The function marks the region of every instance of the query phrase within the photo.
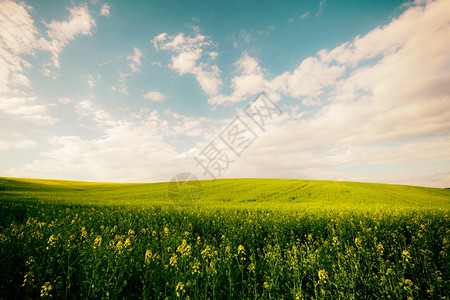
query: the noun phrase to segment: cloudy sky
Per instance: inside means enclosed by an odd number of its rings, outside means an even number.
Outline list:
[[[29,177],[120,182],[142,182],[167,181],[179,172],[190,172],[200,178],[257,177],[362,181],[450,187],[450,10],[450,1],[342,1],[338,0],[298,1],[110,1],[20,1],[0,0],[0,176]],[[263,91],[267,97],[256,98]]]

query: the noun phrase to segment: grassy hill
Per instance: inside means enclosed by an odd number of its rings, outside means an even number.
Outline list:
[[[265,179],[228,179],[199,181],[199,192],[196,196],[193,203],[189,201],[179,203],[168,197],[168,183],[123,184],[35,179],[9,178],[0,178],[0,199],[18,201],[24,200],[51,203],[97,205],[144,206],[184,204],[190,204],[201,207],[230,208],[249,208],[311,210],[362,210],[395,209],[448,209],[450,205],[450,190],[424,187],[367,183],[307,180]],[[189,188],[184,190],[176,190],[179,194],[189,193]]]

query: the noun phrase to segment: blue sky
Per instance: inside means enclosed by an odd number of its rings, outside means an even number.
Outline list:
[[[9,176],[123,182],[168,181],[179,172],[190,172],[200,178],[257,177],[365,181],[445,187],[450,186],[450,51],[449,1],[285,1],[281,3],[270,1],[160,1],[24,1],[0,1],[0,176]],[[235,116],[239,117],[254,138],[239,155],[223,140],[225,130],[231,130]],[[284,113],[273,113],[262,129],[244,111],[262,93]]]

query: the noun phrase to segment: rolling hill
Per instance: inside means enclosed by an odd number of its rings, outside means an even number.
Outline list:
[[[4,178],[0,179],[0,199],[14,201],[34,201],[49,203],[95,205],[147,206],[162,205],[193,205],[201,207],[258,208],[271,209],[331,210],[338,209],[351,210],[396,209],[448,209],[450,205],[450,190],[424,187],[399,185],[332,181],[302,180],[272,179],[230,179],[195,181],[186,182],[188,185],[170,186],[166,183],[147,183],[125,184],[17,178]],[[186,201],[180,201],[170,196],[191,193],[190,184],[195,183],[196,195],[192,198],[189,194]],[[168,187],[171,192],[168,198]]]

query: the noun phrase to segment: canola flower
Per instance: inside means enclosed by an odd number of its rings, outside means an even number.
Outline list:
[[[271,212],[269,217],[265,211],[228,211],[153,209],[103,208],[79,207],[54,211],[47,206],[32,213],[38,217],[25,217],[22,223],[14,221],[0,229],[0,247],[7,258],[0,258],[5,273],[13,269],[8,256],[21,263],[14,273],[17,282],[1,283],[0,298],[9,299],[15,294],[57,297],[67,294],[82,298],[128,298],[133,297],[169,299],[225,298],[278,299],[281,295],[288,299],[304,299],[333,297],[352,298],[368,298],[375,293],[381,298],[416,299],[440,299],[448,294],[449,282],[445,272],[448,268],[446,257],[450,247],[448,221],[443,215],[434,212],[410,214],[399,212],[395,216],[383,212],[370,214],[332,213],[311,215],[296,211],[280,213]],[[362,287],[354,282],[361,275],[366,276],[368,284]],[[51,251],[42,252],[47,246]]]
[[[41,287],[41,291],[40,296],[42,297],[49,296],[51,297],[52,295],[50,293],[52,290],[53,289],[50,283],[51,282],[47,282]]]
[[[404,250],[403,252],[402,250],[402,257],[404,258],[406,262],[408,262],[412,259],[411,256],[410,252],[408,250]]]
[[[326,283],[328,279],[328,273],[324,270],[319,270],[318,273],[318,277],[320,282]]]

